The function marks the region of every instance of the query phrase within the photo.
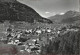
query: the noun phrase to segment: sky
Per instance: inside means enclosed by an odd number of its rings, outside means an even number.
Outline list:
[[[48,17],[53,16],[57,14],[63,14],[68,11],[71,10],[79,11],[79,0],[18,0],[18,1],[27,5],[31,7],[43,17]]]

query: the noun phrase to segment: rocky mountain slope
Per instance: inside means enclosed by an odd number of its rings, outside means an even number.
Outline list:
[[[52,19],[53,23],[55,20],[55,22],[64,23],[72,23],[77,21],[80,20],[80,13],[76,11],[67,11],[65,14],[61,15],[58,14],[54,16],[50,17],[49,17],[51,21]]]
[[[16,0],[0,0],[0,20],[1,22],[6,20],[13,21],[25,21],[31,23],[35,22],[48,23],[52,23],[52,21],[48,19],[41,17],[35,10],[28,6],[19,2]]]

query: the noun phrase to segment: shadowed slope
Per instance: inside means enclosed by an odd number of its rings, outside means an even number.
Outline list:
[[[0,21],[8,20],[13,21],[25,21],[31,23],[35,22],[34,21],[38,22],[47,23],[52,23],[52,21],[48,19],[41,17],[35,10],[30,7],[15,0],[14,1],[10,0],[11,1],[7,0],[0,0]]]

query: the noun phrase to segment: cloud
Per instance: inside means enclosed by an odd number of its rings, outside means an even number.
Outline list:
[[[60,13],[60,15],[64,15],[66,13]]]
[[[51,12],[46,12],[44,13],[49,14]]]
[[[78,7],[79,3],[78,5],[79,0],[17,0],[19,1],[27,5],[28,5],[34,9],[42,16],[49,16],[57,14],[60,14],[61,12],[61,15],[64,14],[66,11],[73,10],[79,10],[79,5]],[[63,12],[64,12],[64,13],[63,13]]]

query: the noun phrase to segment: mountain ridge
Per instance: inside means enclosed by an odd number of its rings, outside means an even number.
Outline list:
[[[55,22],[64,23],[69,23],[67,22],[72,23],[78,20],[79,20],[80,16],[80,12],[74,11],[70,11],[72,10],[68,11],[62,15],[57,14],[57,15],[50,17],[48,18],[54,22],[55,20]],[[77,18],[77,19],[76,20],[76,18]],[[67,21],[66,22],[66,20],[67,20]],[[72,21],[71,22],[71,20],[72,20]]]
[[[19,2],[16,0],[12,1],[14,0],[0,0],[0,21],[8,20],[11,21],[25,21],[30,23],[34,23],[34,21],[44,23],[52,23],[52,21],[46,18],[41,17],[35,10],[28,6]],[[7,3],[7,1],[8,1],[8,2]]]

